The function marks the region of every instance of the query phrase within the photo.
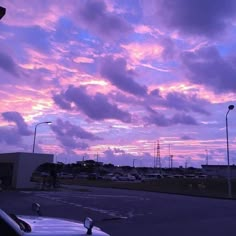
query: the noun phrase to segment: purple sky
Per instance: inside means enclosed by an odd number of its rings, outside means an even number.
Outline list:
[[[206,155],[210,164],[226,164],[226,142],[225,117],[230,104],[236,105],[236,0],[230,0],[185,0],[135,0],[60,0],[56,1],[40,0],[3,0],[0,5],[7,8],[7,12],[0,22],[0,144],[1,152],[32,152],[34,130],[36,124],[46,121],[52,121],[52,125],[42,124],[37,127],[35,152],[55,154],[55,160],[70,163],[85,159],[96,159],[97,153],[100,161],[117,165],[132,165],[135,158],[135,166],[154,166],[154,145],[159,139],[162,166],[169,167],[169,154],[173,155],[175,166],[199,166],[206,163]],[[236,164],[236,108],[228,114],[229,131],[230,161]]]

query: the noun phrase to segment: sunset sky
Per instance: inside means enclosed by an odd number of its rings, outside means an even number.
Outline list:
[[[173,155],[175,166],[193,166],[198,167],[205,163],[208,155],[209,164],[226,164],[226,114],[230,104],[236,105],[236,0],[231,0],[100,0],[2,0],[0,4],[8,10],[0,23],[0,152],[32,152],[35,124],[46,121],[52,121],[52,125],[40,124],[37,129],[35,152],[55,154],[55,160],[68,163],[82,160],[83,156],[87,159],[96,159],[97,154],[100,161],[117,165],[132,165],[135,158],[135,166],[154,166],[154,145],[159,140],[162,167],[169,167],[169,154]],[[228,113],[230,161],[236,164],[236,108]]]

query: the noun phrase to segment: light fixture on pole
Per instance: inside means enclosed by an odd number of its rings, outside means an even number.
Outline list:
[[[227,149],[227,173],[228,171],[227,175],[228,191],[228,197],[230,198],[232,197],[231,182],[231,176],[230,165],[229,152],[229,148],[228,133],[228,112],[229,114],[230,110],[233,110],[234,109],[234,105],[229,105],[228,108],[228,110],[226,114],[226,133]]]
[[[2,19],[6,12],[6,8],[5,8],[1,6],[0,7],[0,21]]]
[[[35,125],[34,135],[33,148],[33,154],[35,149],[35,145],[36,137],[37,127],[42,124],[50,124],[53,122],[49,121],[44,121],[46,122],[41,122]]]

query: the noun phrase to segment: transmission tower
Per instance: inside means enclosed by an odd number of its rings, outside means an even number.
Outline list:
[[[156,161],[158,166],[161,172],[161,160],[160,151],[160,147],[159,140],[157,140],[156,153]]]

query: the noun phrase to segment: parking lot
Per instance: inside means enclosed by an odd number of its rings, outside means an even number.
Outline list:
[[[96,188],[90,187],[69,187],[54,191],[8,191],[0,193],[0,207],[4,210],[18,214],[32,214],[31,207],[32,202],[37,202],[42,205],[42,215],[78,220],[82,221],[87,215],[95,220],[95,225],[100,227],[106,232],[113,236],[124,235],[192,235],[220,235],[235,236],[236,201],[205,198],[189,197],[186,196],[126,190]]]

